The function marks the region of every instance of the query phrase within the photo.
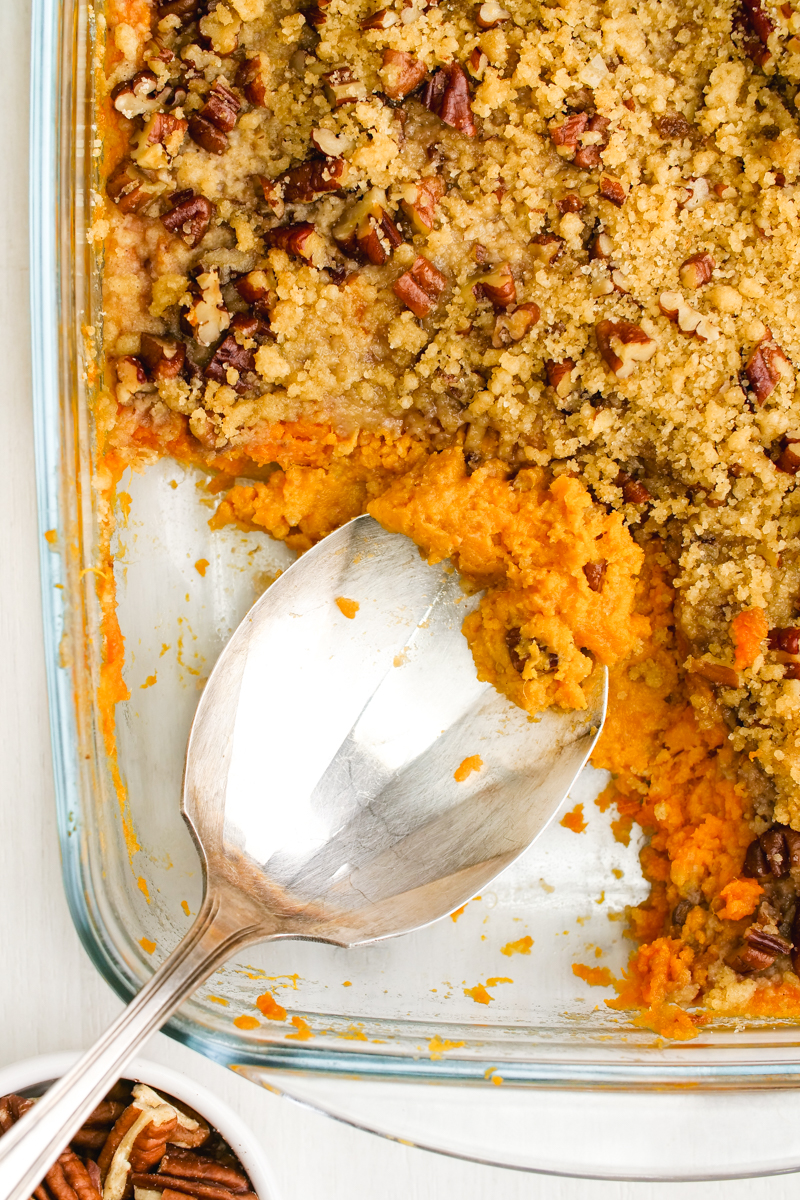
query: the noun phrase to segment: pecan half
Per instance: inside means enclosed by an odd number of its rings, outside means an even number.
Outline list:
[[[161,98],[154,95],[159,91],[157,76],[151,71],[146,69],[138,72],[130,79],[117,84],[111,92],[111,98],[115,109],[126,118],[131,119],[154,112],[159,106]]]
[[[72,1150],[68,1148],[60,1154],[57,1160],[46,1174],[44,1183],[55,1200],[101,1200],[101,1194],[85,1165]]]
[[[195,1197],[199,1200],[232,1200],[237,1197],[241,1200],[258,1200],[254,1193],[249,1191],[238,1191],[234,1192],[215,1183],[209,1183],[196,1179],[187,1179],[165,1174],[149,1174],[133,1172],[131,1178],[134,1188],[141,1188],[149,1190],[167,1190]]]
[[[475,136],[476,129],[473,121],[469,88],[467,77],[461,65],[454,62],[435,72],[426,85],[421,97],[422,104],[441,119],[445,123],[471,137]]]
[[[433,227],[436,210],[445,190],[444,181],[438,176],[426,176],[414,183],[406,184],[400,204],[416,233],[427,234]]]
[[[282,187],[284,199],[290,203],[311,203],[323,195],[340,191],[344,186],[346,163],[342,158],[312,158],[288,171],[277,181]]]
[[[214,203],[202,196],[196,196],[188,189],[173,195],[171,207],[162,215],[161,220],[167,230],[180,236],[190,249],[196,247],[202,240],[209,227],[214,211]]]
[[[560,398],[564,398],[572,390],[572,377],[575,366],[574,360],[566,359],[561,361],[547,360],[544,365],[548,383]]]
[[[185,363],[186,347],[183,342],[159,337],[143,332],[140,342],[140,357],[151,378],[158,382],[174,378],[179,375]]]
[[[754,878],[758,879],[768,877],[771,873],[770,867],[759,839],[755,839],[748,847],[745,855],[742,875],[748,878]]]
[[[433,310],[446,286],[446,277],[440,272],[425,258],[421,256],[416,259],[409,272],[404,273],[393,285],[394,294],[419,318],[427,317]]]
[[[474,285],[473,291],[477,298],[484,297],[497,308],[505,309],[514,304],[516,297],[516,285],[508,262],[504,262],[497,266]]]
[[[380,266],[385,264],[393,252],[402,242],[403,238],[389,214],[385,193],[381,189],[373,188],[342,217],[332,231],[332,236],[339,246],[349,255]]]
[[[689,289],[696,290],[703,286],[711,280],[716,264],[711,255],[706,252],[701,252],[687,258],[679,269],[679,275],[682,285]]]
[[[289,255],[310,262],[314,251],[318,247],[319,241],[314,224],[307,222],[301,222],[269,230],[264,236],[267,245],[283,250]]]
[[[261,51],[244,60],[239,67],[235,79],[236,86],[240,88],[248,101],[255,106],[264,106],[266,102],[270,74],[268,56]]]
[[[235,1192],[247,1190],[250,1182],[244,1173],[208,1157],[177,1149],[169,1149],[161,1162],[159,1172],[186,1179],[198,1179],[208,1183],[216,1183]]]
[[[422,83],[428,73],[425,64],[406,52],[388,49],[384,53],[380,72],[386,94],[393,100],[403,99]]]
[[[602,591],[607,565],[606,560],[598,560],[600,561],[586,563],[583,567],[583,572],[586,578],[589,588],[594,592],[598,593]]]
[[[615,321],[604,319],[596,325],[596,335],[598,347],[603,360],[619,379],[628,378],[634,371],[639,363],[647,361],[653,356],[657,348],[657,343],[639,326],[625,320]]]
[[[793,377],[793,372],[788,359],[780,346],[773,340],[771,332],[767,329],[765,337],[757,346],[746,363],[745,372],[758,404],[763,404],[782,380],[790,381]]]

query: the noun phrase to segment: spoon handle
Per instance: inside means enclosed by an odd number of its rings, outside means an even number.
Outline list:
[[[0,1139],[0,1200],[27,1200],[62,1150],[123,1071],[142,1043],[166,1021],[182,1002],[240,946],[269,938],[270,931],[262,924],[244,923],[235,905],[223,904],[224,892],[209,890],[193,927],[147,983],[89,1051]]]

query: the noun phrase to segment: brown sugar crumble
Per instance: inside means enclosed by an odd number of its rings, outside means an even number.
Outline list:
[[[641,1023],[672,1036],[690,1036],[708,1012],[800,1016],[800,492],[800,414],[796,365],[800,365],[800,10],[768,0],[583,0],[470,1],[294,0],[108,0],[104,54],[107,91],[99,100],[105,186],[90,233],[104,247],[104,386],[96,406],[101,451],[111,472],[168,454],[215,474],[220,500],[212,524],[264,529],[300,552],[361,511],[412,537],[432,560],[448,557],[486,596],[464,625],[479,673],[532,714],[550,703],[579,709],[596,662],[610,667],[610,717],[593,761],[614,773],[600,807],[617,806],[612,828],[625,841],[636,822],[648,836],[640,858],[652,893],[628,918],[639,944],[615,1004],[642,1008]]]

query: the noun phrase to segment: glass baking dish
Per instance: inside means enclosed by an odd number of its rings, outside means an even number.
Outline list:
[[[65,887],[74,920],[93,962],[122,997],[131,997],[188,927],[202,899],[199,861],[177,808],[185,743],[199,690],[226,638],[267,581],[291,556],[264,535],[208,530],[211,502],[192,471],[165,460],[121,482],[114,548],[120,623],[126,642],[125,676],[132,697],[117,709],[118,763],[125,794],[120,804],[112,762],[106,755],[96,698],[102,665],[98,589],[104,582],[100,545],[102,505],[96,486],[90,382],[101,331],[101,253],[85,234],[98,150],[92,108],[93,54],[104,29],[99,14],[77,0],[34,0],[31,171],[32,287],[36,438],[46,644],[58,809]],[[622,910],[645,896],[635,841],[622,847],[592,801],[607,777],[587,769],[570,798],[585,805],[589,830],[579,836],[555,822],[532,850],[463,911],[411,936],[351,951],[305,942],[284,942],[246,951],[246,960],[230,962],[170,1021],[169,1032],[213,1059],[242,1067],[252,1079],[267,1068],[487,1086],[496,1074],[507,1084],[618,1088],[795,1086],[800,1078],[800,1040],[795,1022],[717,1020],[691,1043],[666,1043],[602,1002],[611,992],[586,986],[571,971],[575,961],[620,971],[629,953]],[[254,1001],[268,989],[288,1013],[286,1021],[265,1020]],[[492,1000],[482,1004],[467,992],[480,983]],[[509,944],[526,939],[533,939],[528,953],[513,953]],[[209,564],[202,577],[194,564],[202,558]]]

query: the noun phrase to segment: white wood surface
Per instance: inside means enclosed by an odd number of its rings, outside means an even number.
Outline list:
[[[41,637],[30,388],[27,246],[27,181],[29,0],[0,0],[0,43],[6,51],[2,161],[0,169],[0,341],[0,425],[4,446],[0,481],[0,1065],[40,1053],[86,1047],[119,1010],[119,1003],[89,962],[72,927],[62,892],[53,806],[48,722]],[[410,1149],[355,1130],[258,1089],[159,1034],[142,1053],[193,1076],[222,1095],[258,1133],[274,1165],[284,1200],[525,1200],[679,1200],[786,1200],[797,1195],[797,1177],[718,1184],[614,1184],[537,1177],[477,1166]],[[753,1097],[753,1122],[758,1123],[758,1096]]]

